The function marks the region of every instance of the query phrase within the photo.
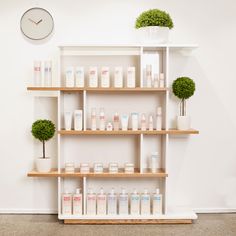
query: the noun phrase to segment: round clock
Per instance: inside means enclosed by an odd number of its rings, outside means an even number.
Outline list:
[[[21,24],[21,30],[24,35],[28,38],[34,40],[39,40],[44,39],[49,36],[52,32],[54,27],[54,22],[52,17],[50,13],[46,10],[42,8],[31,8],[24,13],[21,19],[20,26]]]

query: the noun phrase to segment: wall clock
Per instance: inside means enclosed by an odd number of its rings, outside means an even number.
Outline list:
[[[20,24],[22,33],[28,38],[34,40],[40,40],[44,39],[49,36],[52,32],[54,27],[54,23],[53,18],[50,13],[46,10],[42,8],[35,7],[30,9],[25,12],[21,18]]]

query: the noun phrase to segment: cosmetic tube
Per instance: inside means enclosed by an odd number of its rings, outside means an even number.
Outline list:
[[[128,130],[128,125],[129,115],[124,114],[123,116],[122,114],[121,122],[122,126],[122,130],[124,131]]]
[[[65,128],[65,130],[71,130],[72,120],[72,112],[68,111],[65,111],[64,114]]]

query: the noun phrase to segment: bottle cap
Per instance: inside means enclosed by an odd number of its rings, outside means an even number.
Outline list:
[[[156,194],[160,194],[160,191],[158,187],[156,190]]]
[[[152,152],[151,155],[154,156],[158,156],[159,154],[157,151],[156,152]]]
[[[90,187],[88,190],[88,194],[93,194],[93,191]]]
[[[76,194],[80,194],[80,188],[77,188],[76,190]]]
[[[133,191],[133,194],[137,194],[137,190],[136,187]]]
[[[148,194],[148,190],[146,189],[144,189],[144,194]]]
[[[153,119],[152,115],[151,114],[149,117],[149,121],[151,121],[152,123]]]
[[[104,194],[104,189],[102,188],[100,188],[100,194]]]
[[[126,191],[123,187],[122,189],[122,194],[125,194],[126,192]]]
[[[69,193],[68,189],[65,189],[64,193],[66,194],[70,194]]]
[[[112,188],[110,192],[112,194],[116,193],[115,192],[114,188]]]
[[[162,113],[162,107],[158,107],[157,110],[157,115],[161,115]]]

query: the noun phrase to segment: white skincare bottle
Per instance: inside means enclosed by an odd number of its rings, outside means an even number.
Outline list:
[[[147,88],[151,88],[152,86],[152,65],[148,64],[150,65],[146,65],[146,78]]]
[[[42,86],[42,74],[41,65],[41,61],[34,61],[34,84],[33,82],[34,86],[38,87]]]
[[[90,67],[89,70],[89,87],[98,87],[98,78],[97,67]]]
[[[150,163],[150,168],[152,173],[156,173],[157,171],[157,169],[161,168],[161,159],[158,152],[153,152],[152,154],[151,152]]]
[[[96,194],[92,191],[94,190],[90,189],[89,190],[87,194],[87,215],[96,215]]]
[[[115,67],[114,72],[114,87],[117,88],[122,88],[123,86],[123,68],[121,67]]]
[[[72,112],[68,111],[65,111],[64,114],[64,120],[65,126],[65,130],[71,130],[72,122]]]
[[[62,214],[65,215],[71,215],[72,213],[72,195],[66,190],[65,189],[65,193],[62,194]]]
[[[159,80],[158,75],[156,72],[154,75],[153,86],[154,88],[158,88],[159,86]]]
[[[128,130],[129,116],[130,115],[123,114],[121,118],[121,123],[122,129],[123,131],[127,131]]]
[[[82,110],[81,110],[75,110],[74,113],[74,129],[76,130],[80,130],[81,132],[82,128],[83,112]]]
[[[82,67],[77,66],[75,69],[75,86],[78,87],[84,87],[84,68]]]
[[[100,108],[99,119],[99,130],[105,130],[105,112],[104,108]]]
[[[52,62],[50,61],[45,61],[44,64],[44,86],[47,87],[51,87],[52,85]]]
[[[82,194],[80,192],[80,188],[77,188],[75,194],[73,196],[73,215],[82,215]]]
[[[114,127],[114,131],[118,131],[119,129],[120,121],[119,114],[116,112],[113,119]]]
[[[110,78],[109,67],[105,66],[104,65],[101,69],[101,87],[105,88],[109,88],[110,86]]]
[[[67,68],[66,66],[66,78],[65,83],[66,87],[74,87],[74,68],[72,66],[68,66]]]
[[[91,113],[91,130],[96,130],[97,126],[97,119],[96,112],[96,108],[92,108]]]
[[[131,113],[132,128],[133,131],[137,131],[138,129],[139,117],[138,113]]]
[[[150,194],[149,194],[147,189],[145,189],[143,194],[141,194],[141,215],[150,215]]]
[[[152,211],[153,215],[161,215],[162,213],[162,194],[160,194],[160,192],[158,188],[157,188],[155,193],[153,194],[152,203]]]
[[[158,107],[157,109],[156,124],[156,130],[162,130],[162,107]]]
[[[136,189],[135,188],[133,192],[130,196],[130,214],[133,215],[139,215],[140,213],[140,195],[138,194]]]
[[[142,131],[146,131],[146,115],[143,113],[141,116],[141,129]]]
[[[153,117],[151,114],[149,117],[148,127],[149,131],[153,131]]]
[[[116,215],[117,213],[117,195],[115,193],[114,189],[112,188],[110,193],[108,193],[107,199],[108,215]]]
[[[119,215],[128,215],[128,214],[129,198],[127,193],[126,193],[125,189],[122,189],[122,191],[119,196]]]
[[[103,188],[101,188],[99,193],[97,195],[97,215],[106,215],[106,207],[107,197],[105,193],[104,192]]]
[[[128,67],[127,72],[127,87],[130,88],[135,88],[135,67]]]
[[[164,88],[165,84],[164,75],[164,73],[160,73],[159,78],[159,86],[160,88]]]

